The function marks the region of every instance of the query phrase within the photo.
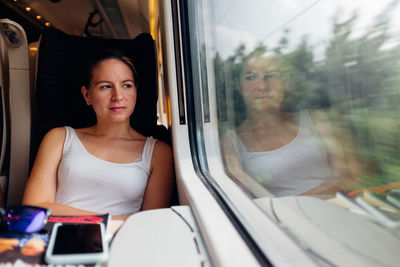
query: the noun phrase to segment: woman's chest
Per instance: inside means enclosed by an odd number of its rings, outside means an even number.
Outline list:
[[[299,131],[299,127],[296,125],[285,128],[271,128],[243,131],[239,133],[239,137],[248,150],[256,152],[269,151],[275,150],[279,148],[283,147],[287,145],[295,139]]]
[[[83,140],[81,140],[81,144],[88,153],[100,159],[111,162],[116,163],[122,164],[135,162],[139,158],[143,151],[145,143],[145,141],[139,140],[113,139],[97,138],[86,138]]]

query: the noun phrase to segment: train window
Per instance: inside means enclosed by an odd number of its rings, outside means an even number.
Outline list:
[[[187,8],[190,41],[189,45],[192,73],[192,89],[195,109],[196,135],[192,135],[197,145],[200,169],[245,226],[260,248],[266,242],[251,216],[236,199],[237,195],[232,183],[269,217],[276,221],[313,258],[334,265],[345,265],[354,260],[368,264],[396,265],[396,249],[400,243],[396,232],[400,224],[400,133],[400,40],[398,34],[400,30],[400,2],[395,0],[370,1],[320,0],[281,1],[267,0],[238,1],[224,0],[220,1],[189,1],[187,5],[181,1],[182,8]]]

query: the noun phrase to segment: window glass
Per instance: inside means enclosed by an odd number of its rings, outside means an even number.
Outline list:
[[[398,1],[311,1],[225,1],[215,2],[212,8],[214,12],[215,52],[214,62],[218,107],[218,114],[223,153],[227,171],[240,182],[243,176],[256,181],[276,196],[330,194],[339,190],[352,191],[353,195],[361,195],[363,189],[370,188],[374,191],[399,190],[400,158],[399,149],[400,143],[399,110],[398,103],[400,99],[400,52],[398,35],[400,24]]]
[[[222,0],[218,1],[207,1],[207,9],[202,18],[207,31],[212,32],[210,43],[213,51],[210,56],[217,107],[218,128],[222,160],[226,174],[242,188],[253,200],[273,195],[279,209],[279,201],[291,196],[309,196],[349,212],[358,207],[357,216],[361,215],[363,225],[368,225],[367,233],[391,244],[386,252],[393,258],[390,246],[400,242],[393,230],[400,226],[400,96],[400,2],[391,0],[374,1],[318,0],[252,0],[246,1]],[[289,225],[295,236],[307,243],[306,238]],[[382,228],[372,234],[369,221]],[[364,248],[356,248],[364,255],[369,255]],[[379,262],[381,255],[373,258],[372,262]],[[359,220],[351,215],[348,220]],[[340,221],[348,215],[335,218]],[[356,243],[367,242],[357,238]],[[275,209],[275,214],[279,217],[280,211]],[[342,235],[331,232],[332,237]],[[390,260],[382,263],[390,265]]]

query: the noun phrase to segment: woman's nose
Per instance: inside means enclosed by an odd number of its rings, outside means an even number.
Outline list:
[[[116,87],[114,87],[113,90],[112,100],[117,101],[122,99],[122,92],[120,88]]]
[[[256,86],[256,89],[261,90],[269,90],[270,88],[270,84],[269,80],[264,78],[263,76],[262,78],[258,79]]]

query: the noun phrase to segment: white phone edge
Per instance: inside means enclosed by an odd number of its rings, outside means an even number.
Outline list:
[[[51,235],[45,254],[45,259],[46,263],[51,264],[87,264],[105,262],[108,258],[109,251],[108,246],[108,242],[106,241],[105,228],[104,224],[100,222],[99,224],[101,229],[103,252],[99,253],[74,254],[54,255],[53,256],[53,252],[57,229],[64,224],[60,223],[56,223],[53,228]]]

